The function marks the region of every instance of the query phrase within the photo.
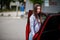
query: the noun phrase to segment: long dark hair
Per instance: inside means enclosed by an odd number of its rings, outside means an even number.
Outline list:
[[[35,17],[37,18],[37,7],[40,6],[41,7],[41,5],[37,4],[35,4],[34,7],[34,12],[33,12]],[[40,15],[41,12],[38,14]],[[41,10],[41,8],[39,9]]]

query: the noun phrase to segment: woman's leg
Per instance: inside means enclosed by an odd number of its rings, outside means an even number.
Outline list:
[[[33,40],[33,36],[31,32],[29,35],[29,40]]]

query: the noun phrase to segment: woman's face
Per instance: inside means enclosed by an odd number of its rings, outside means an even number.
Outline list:
[[[40,13],[42,11],[40,9],[42,8],[39,6],[37,6],[37,13]]]

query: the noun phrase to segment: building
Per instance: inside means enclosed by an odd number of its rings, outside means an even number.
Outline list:
[[[60,0],[43,0],[44,2],[42,5],[42,12],[47,13],[56,13],[60,12]],[[33,3],[32,3],[28,0],[26,0],[26,12],[30,11],[28,10],[33,10]]]

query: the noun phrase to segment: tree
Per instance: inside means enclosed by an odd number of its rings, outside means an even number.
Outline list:
[[[20,2],[24,2],[24,0],[17,0]]]
[[[10,2],[12,1],[16,1],[23,2],[25,0],[0,0],[0,3],[2,7],[5,5],[6,5],[6,8],[9,9]]]
[[[41,5],[42,5],[43,1],[44,0],[31,0],[29,1],[33,3],[33,4],[37,3]]]
[[[10,2],[14,0],[1,0],[1,6],[4,7],[2,6],[6,5],[6,8],[9,9]]]

